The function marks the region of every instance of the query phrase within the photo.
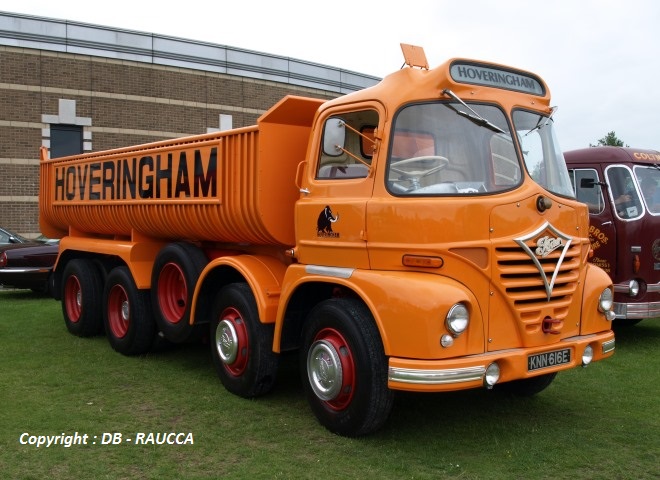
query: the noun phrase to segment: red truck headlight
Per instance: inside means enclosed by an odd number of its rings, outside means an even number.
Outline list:
[[[609,288],[604,289],[599,298],[599,302],[598,307],[599,311],[603,313],[610,311],[613,305],[613,291]]]

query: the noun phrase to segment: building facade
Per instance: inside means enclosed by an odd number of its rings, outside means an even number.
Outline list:
[[[378,83],[378,78],[327,66],[236,48],[153,34],[60,20],[0,12],[0,170],[3,180],[0,184],[0,225],[16,233],[32,237],[38,235],[39,147],[49,147],[52,157],[137,144],[255,124],[259,116],[287,94],[328,99]]]

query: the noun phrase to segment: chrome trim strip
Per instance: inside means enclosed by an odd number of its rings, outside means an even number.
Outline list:
[[[629,283],[623,284],[614,284],[614,291],[620,293],[629,293]],[[655,284],[647,284],[646,289],[646,293],[653,293],[660,292],[660,282]]]
[[[660,292],[660,283],[655,283],[657,284],[647,284],[647,293],[653,293]]]
[[[612,309],[615,313],[615,319],[643,319],[654,318],[660,316],[660,302],[630,303],[624,303],[614,302]]]
[[[433,385],[446,384],[454,384],[482,380],[486,371],[486,366],[476,366],[454,369],[436,370],[427,370],[413,369],[394,367],[389,368],[388,380],[391,381],[404,383]]]
[[[315,275],[319,275],[328,276],[345,279],[350,278],[355,270],[354,268],[347,268],[327,266],[311,265],[307,265],[305,268],[306,273]]]
[[[602,343],[602,354],[606,354],[610,352],[615,350],[615,339],[613,339]]]
[[[53,267],[4,267],[0,269],[0,273],[6,274],[29,273],[47,273],[51,271]]]

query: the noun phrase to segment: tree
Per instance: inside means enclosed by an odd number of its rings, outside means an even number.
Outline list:
[[[611,131],[604,137],[598,140],[597,145],[590,144],[590,147],[601,146],[614,146],[623,147],[625,143],[617,137],[614,131]],[[630,147],[627,144],[626,147]]]

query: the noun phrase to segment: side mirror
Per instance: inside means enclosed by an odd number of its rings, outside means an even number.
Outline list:
[[[601,186],[606,186],[608,185],[604,182],[599,182],[592,178],[588,178],[584,177],[586,178],[581,178],[580,185],[581,188],[592,188],[596,186],[596,185]]]
[[[582,178],[580,182],[580,188],[592,188],[594,187],[596,183],[594,179],[592,178]]]
[[[345,142],[345,122],[339,118],[329,118],[325,124],[323,138],[323,151],[325,155],[332,156],[338,156],[342,154]]]

